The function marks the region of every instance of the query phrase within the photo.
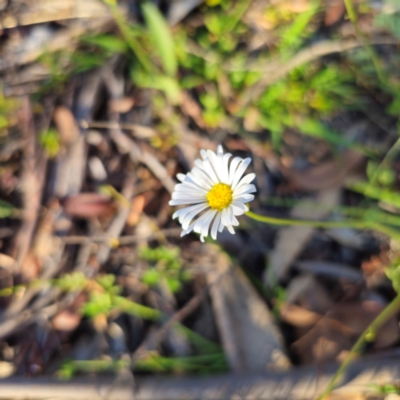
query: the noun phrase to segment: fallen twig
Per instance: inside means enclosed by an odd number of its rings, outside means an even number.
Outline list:
[[[296,54],[288,61],[284,62],[279,59],[273,60],[262,67],[263,74],[263,78],[259,81],[255,85],[244,91],[239,100],[239,105],[244,108],[253,100],[259,97],[267,87],[286,75],[291,71],[301,65],[315,60],[329,54],[347,51],[364,45],[358,39],[349,39],[337,41],[327,40],[316,43],[300,51]],[[374,45],[381,44],[386,44],[397,45],[399,41],[389,37],[371,38],[370,44]],[[252,68],[248,66],[250,70]]]
[[[68,382],[59,381],[49,378],[36,379],[12,378],[0,381],[0,399],[21,398],[33,400],[47,398],[57,399],[92,400],[148,400],[159,399],[166,400],[201,399],[208,400],[231,399],[259,399],[278,400],[282,399],[303,400],[312,399],[320,394],[337,369],[337,364],[326,365],[323,370],[313,367],[294,369],[288,372],[273,372],[253,374],[231,374],[209,377],[136,377],[134,390],[131,383],[115,384],[115,379],[109,378],[104,378],[93,380],[74,379]],[[376,393],[376,389],[371,384],[381,385],[394,383],[400,376],[400,358],[384,358],[380,359],[367,357],[352,364],[348,370],[346,376],[342,381],[342,385],[333,392],[348,395],[362,392],[367,393]]]

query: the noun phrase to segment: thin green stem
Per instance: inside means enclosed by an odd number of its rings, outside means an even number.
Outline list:
[[[400,240],[400,232],[399,232],[391,227],[375,221],[358,219],[356,220],[327,221],[309,220],[290,219],[284,218],[279,218],[262,215],[257,214],[251,211],[245,213],[250,218],[256,221],[272,225],[285,226],[308,226],[316,228],[330,229],[345,228],[351,228],[361,230],[375,230],[394,238]]]
[[[341,228],[348,227],[356,229],[371,229],[371,222],[368,221],[358,220],[327,221],[309,220],[301,220],[293,219],[279,218],[268,216],[260,215],[255,213],[251,211],[246,212],[246,214],[249,217],[257,221],[272,225],[287,226],[309,226],[317,228]]]
[[[102,0],[107,4],[120,31],[123,37],[128,45],[132,51],[136,56],[139,62],[145,70],[149,73],[152,71],[152,66],[150,62],[145,55],[145,54],[139,43],[133,36],[130,30],[129,25],[114,0]]]
[[[337,382],[340,377],[346,370],[351,363],[357,356],[361,354],[363,348],[366,342],[371,341],[371,339],[375,338],[376,334],[381,327],[400,309],[400,293],[388,305],[375,319],[360,336],[354,345],[345,359],[340,366],[324,391],[318,398],[318,400],[323,400],[334,388]]]
[[[347,14],[355,30],[357,35],[362,42],[366,49],[370,57],[375,69],[378,78],[385,87],[389,90],[389,85],[387,84],[387,80],[385,75],[382,70],[380,62],[373,48],[372,48],[364,34],[361,31],[358,26],[358,17],[353,5],[352,0],[343,0],[346,8]]]

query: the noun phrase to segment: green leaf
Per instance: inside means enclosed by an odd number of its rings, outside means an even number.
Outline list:
[[[150,269],[146,270],[143,274],[141,278],[142,282],[150,286],[152,286],[156,285],[159,281],[161,277],[160,272],[153,268]]]
[[[8,120],[5,116],[1,115],[0,116],[0,129],[7,127],[9,125],[9,121]]]
[[[113,301],[112,296],[108,293],[102,293],[92,292],[90,295],[90,299],[87,303],[83,305],[82,310],[83,314],[89,317],[94,317],[98,315],[105,314],[109,313],[113,308]]]
[[[127,46],[126,42],[122,39],[114,35],[104,34],[103,35],[99,35],[91,37],[87,37],[82,39],[83,43],[92,44],[98,46],[112,53],[123,53],[127,50]]]
[[[391,14],[385,14],[381,13],[376,17],[375,22],[374,20],[376,26],[384,28],[392,32],[392,33],[396,38],[400,39],[400,12],[395,12]]]
[[[310,8],[297,16],[291,25],[285,29],[282,35],[280,44],[281,50],[294,49],[298,48],[302,43],[307,34],[308,33],[306,29],[309,23],[313,17],[317,12],[319,8],[318,2],[314,2],[310,4]]]
[[[46,131],[41,133],[39,139],[40,142],[48,154],[50,158],[55,157],[58,153],[60,150],[60,137],[58,132],[54,129],[50,128],[50,129]]]
[[[172,293],[176,293],[180,290],[181,286],[181,284],[179,280],[175,278],[169,277],[167,277],[166,280],[170,290],[171,290]]]
[[[142,11],[154,43],[157,49],[163,65],[164,70],[168,75],[172,76],[176,75],[177,69],[177,61],[175,56],[173,39],[169,28],[158,8],[151,3],[146,3],[142,5]]]
[[[400,208],[400,195],[392,190],[371,185],[368,182],[356,181],[348,184],[349,188],[354,191],[362,194],[367,197],[378,200],[391,205],[395,207]]]
[[[398,267],[388,269],[386,272],[387,277],[391,280],[393,288],[394,288],[397,293],[400,293],[400,266],[396,266]]]
[[[160,319],[161,315],[160,311],[142,305],[134,302],[121,296],[116,296],[114,300],[115,307],[116,307],[129,314],[145,319],[151,320],[155,320]]]
[[[0,218],[6,218],[12,215],[14,211],[14,208],[12,204],[4,200],[0,200]]]
[[[350,142],[341,136],[339,133],[332,130],[320,122],[312,119],[307,118],[299,124],[299,128],[302,133],[321,139],[325,140],[331,143],[345,145],[350,145]]]
[[[169,76],[163,75],[149,75],[137,69],[132,68],[131,72],[131,76],[134,83],[140,87],[143,87],[157,89],[163,91],[169,99],[173,104],[179,104],[181,97],[181,92],[179,84],[175,78]]]

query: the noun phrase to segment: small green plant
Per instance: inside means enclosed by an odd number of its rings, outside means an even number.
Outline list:
[[[5,128],[12,126],[15,122],[15,118],[12,113],[17,109],[18,103],[15,98],[8,98],[3,95],[3,89],[0,84],[0,138],[4,138],[3,137],[7,131]]]
[[[181,289],[182,283],[191,279],[191,276],[189,272],[184,270],[180,258],[180,249],[177,247],[168,248],[170,247],[161,246],[154,249],[149,247],[145,247],[141,250],[140,255],[141,259],[149,262],[150,266],[142,275],[142,282],[150,286],[155,286],[162,282],[165,282],[173,293],[177,292]]]
[[[82,311],[85,316],[92,318],[102,315],[109,315],[111,312],[116,311],[124,312],[148,320],[156,320],[160,318],[161,314],[159,311],[132,301],[120,295],[122,288],[118,285],[115,284],[115,275],[109,274],[98,278],[94,281],[88,282],[89,300],[82,306]]]
[[[382,8],[386,9],[386,12],[379,13],[375,18],[374,23],[379,27],[384,28],[390,31],[396,38],[400,39],[400,6],[398,0],[383,0],[384,5]]]
[[[41,133],[39,137],[39,141],[42,145],[49,157],[52,158],[56,156],[59,153],[60,149],[60,137],[58,132],[54,129],[51,129],[51,128],[46,131]]]
[[[330,65],[323,68],[303,66],[291,72],[288,77],[280,80],[269,87],[255,104],[261,113],[259,121],[260,125],[271,131],[272,141],[275,147],[279,146],[284,130],[288,128],[299,130],[301,133],[321,139],[333,144],[350,145],[349,141],[341,135],[320,122],[322,118],[328,117],[339,111],[363,106],[358,99],[357,91],[353,85],[353,79],[352,75],[335,65]]]
[[[1,200],[0,198],[0,218],[6,218],[11,216],[14,214],[15,210],[14,206],[10,203],[4,200]]]
[[[376,390],[376,392],[383,395],[390,394],[400,394],[400,388],[398,385],[392,384],[379,385],[375,384],[370,384],[370,387]]]
[[[167,373],[179,373],[177,374],[187,373],[206,374],[227,372],[228,368],[227,362],[225,356],[222,352],[211,354],[175,358],[162,356],[155,352],[150,352],[136,361],[132,367],[129,362],[125,360],[68,360],[63,363],[57,374],[60,378],[66,380],[70,379],[79,372],[87,373],[112,371],[115,372],[128,368],[138,372]]]

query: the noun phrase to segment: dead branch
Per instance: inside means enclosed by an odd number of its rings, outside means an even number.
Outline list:
[[[208,400],[231,399],[259,399],[278,400],[282,399],[305,400],[315,398],[326,386],[337,369],[337,364],[330,364],[322,368],[312,367],[294,369],[288,372],[273,372],[253,374],[232,374],[209,377],[136,377],[135,382],[134,395],[132,385],[127,383],[116,384],[115,380],[104,378],[93,380],[74,379],[68,382],[59,381],[47,378],[33,379],[29,380],[25,378],[11,378],[0,381],[0,399],[10,399],[23,398],[28,400],[48,398],[56,399],[93,400],[105,399],[110,400],[151,400],[156,399],[169,400],[200,399]],[[350,395],[356,393],[377,393],[371,384],[383,385],[395,383],[400,377],[400,358],[364,358],[353,363],[348,370],[339,387],[333,393]]]

